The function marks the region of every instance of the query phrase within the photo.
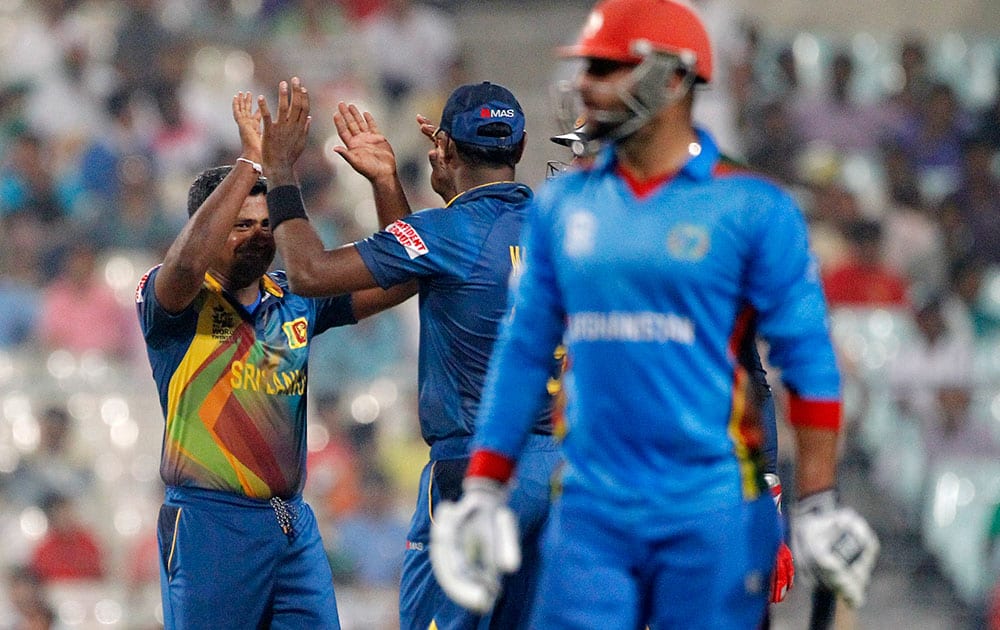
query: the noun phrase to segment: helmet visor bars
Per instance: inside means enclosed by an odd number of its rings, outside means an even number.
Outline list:
[[[591,140],[620,140],[630,136],[645,125],[660,109],[681,99],[692,87],[696,79],[695,69],[696,55],[691,51],[670,52],[654,49],[648,40],[637,40],[631,46],[632,52],[642,59],[627,75],[618,81],[597,88],[613,93],[623,105],[625,109],[605,110],[590,110],[586,112],[587,125],[585,131]],[[574,120],[583,109],[577,86],[565,80],[557,85],[557,116],[562,120]],[[674,83],[673,77],[679,73],[681,81]]]

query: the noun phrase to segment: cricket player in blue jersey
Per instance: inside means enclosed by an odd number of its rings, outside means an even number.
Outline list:
[[[759,353],[755,336],[747,334],[741,343],[737,355],[739,364],[748,371],[751,381],[749,404],[744,406],[744,414],[759,414],[763,435],[762,451],[764,476],[776,506],[781,511],[782,486],[778,473],[778,448],[777,419],[773,397]],[[572,153],[571,162],[547,161],[546,179],[551,179],[572,168],[586,168],[592,165],[602,143],[589,138],[584,128],[585,120],[581,117],[576,120],[573,131],[549,137],[553,143],[569,148]],[[794,565],[789,547],[783,540],[780,545],[771,578],[770,593],[770,603],[782,602],[794,583]],[[733,169],[743,168],[730,158],[720,157],[720,162]],[[769,616],[766,617],[760,628],[769,628]]]
[[[534,200],[522,242],[530,253],[511,291],[512,317],[504,324],[490,368],[461,501],[439,506],[432,532],[432,556],[439,583],[462,605],[482,607],[498,574],[517,568],[517,541],[504,501],[534,415],[545,404],[546,360],[556,343],[565,342],[570,363],[564,382],[567,400],[562,487],[543,537],[541,575],[530,628],[756,628],[762,620],[780,535],[777,514],[763,477],[760,417],[743,413],[752,395],[751,379],[737,359],[741,343],[756,330],[769,344],[769,362],[778,368],[789,395],[789,419],[796,436],[798,501],[792,515],[792,540],[799,574],[821,580],[852,605],[862,604],[879,545],[865,519],[837,501],[836,447],[840,423],[839,376],[827,326],[826,307],[802,214],[785,192],[766,180],[720,168],[720,153],[710,135],[692,124],[693,86],[712,79],[712,55],[704,24],[688,3],[674,0],[604,0],[593,9],[577,41],[565,54],[583,60],[576,82],[590,137],[609,142],[591,166],[548,181]]]
[[[345,325],[399,303],[416,290],[409,285],[320,299],[303,297],[290,292],[283,272],[267,272],[276,252],[265,201],[266,183],[261,176],[261,118],[250,94],[239,93],[233,100],[233,114],[240,131],[243,152],[234,165],[204,170],[190,187],[188,202],[189,221],[169,249],[163,262],[143,276],[136,293],[137,311],[165,419],[160,474],[167,488],[158,523],[161,589],[165,628],[262,628],[339,629],[331,571],[312,510],[302,499],[306,457],[306,406],[310,339],[331,327]],[[399,197],[383,205],[384,212],[400,212]],[[388,221],[400,215],[389,213],[380,217]]]
[[[560,458],[552,433],[549,403],[537,408],[525,438],[525,448],[510,500],[520,531],[524,559],[521,570],[489,586],[494,596],[504,591],[495,605],[472,612],[451,601],[436,583],[428,555],[431,523],[440,502],[459,498],[487,367],[501,321],[507,316],[508,278],[526,254],[519,245],[521,228],[534,193],[514,179],[525,141],[523,109],[507,88],[486,82],[458,87],[446,102],[429,152],[432,188],[447,202],[443,207],[423,209],[358,242],[327,251],[307,219],[293,170],[308,128],[308,94],[296,78],[280,87],[277,115],[272,119],[263,99],[264,125],[263,166],[269,182],[268,203],[278,249],[287,265],[291,287],[305,295],[328,295],[375,287],[388,288],[416,278],[419,284],[420,339],[418,377],[420,432],[430,448],[430,460],[422,472],[418,497],[407,540],[400,594],[400,627],[408,630],[523,627],[535,587],[537,540],[548,513],[550,478]],[[348,161],[371,182],[377,203],[399,184],[390,147],[366,165]],[[370,115],[359,121],[381,139]],[[550,375],[556,365],[550,350]],[[426,132],[428,120],[418,116]]]

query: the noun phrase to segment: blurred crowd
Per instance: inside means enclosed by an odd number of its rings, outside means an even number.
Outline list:
[[[5,596],[0,597],[0,628],[63,627],[85,619],[142,620],[126,627],[156,627],[156,618],[134,614],[135,607],[156,607],[156,464],[162,427],[130,299],[144,268],[158,261],[186,219],[186,189],[200,169],[232,162],[240,148],[227,103],[241,89],[273,97],[278,81],[297,74],[311,90],[315,114],[310,146],[298,165],[311,219],[331,246],[363,237],[376,228],[367,184],[344,167],[329,148],[337,139],[329,114],[342,99],[372,111],[395,146],[403,180],[414,208],[435,204],[414,113],[436,114],[451,87],[474,78],[454,18],[459,4],[437,6],[412,0],[38,0],[0,5],[0,514],[0,530],[24,542],[0,547]],[[875,482],[893,491],[906,472],[865,426],[876,407],[915,432],[918,457],[912,485],[898,494],[907,527],[920,531],[923,508],[933,496],[931,470],[948,461],[1000,461],[1000,290],[1000,40],[943,46],[918,35],[895,34],[887,44],[766,31],[754,22],[709,16],[724,79],[700,97],[702,116],[734,158],[789,186],[808,218],[844,368],[851,445],[872,461]],[[316,338],[312,361],[308,497],[316,507],[338,583],[392,593],[397,585],[411,491],[423,456],[412,411],[415,349],[413,313],[405,307]],[[978,535],[985,583],[1000,573],[1000,513],[992,518],[1000,488],[994,488]],[[114,585],[114,593],[86,611],[60,605],[53,592],[73,592],[73,583]],[[136,516],[107,494],[136,487],[148,510]],[[130,484],[107,472],[105,448],[143,455],[121,456]],[[111,370],[123,392],[89,383],[85,374]],[[968,605],[987,611],[987,591],[975,589]],[[870,332],[888,313],[890,337]],[[11,366],[29,365],[32,378],[18,380]],[[73,395],[90,392],[90,407]]]

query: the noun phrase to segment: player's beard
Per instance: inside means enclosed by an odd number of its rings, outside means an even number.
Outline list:
[[[273,261],[275,254],[275,245],[272,237],[259,236],[249,239],[236,248],[229,275],[229,280],[234,288],[243,288],[259,280],[266,272]]]

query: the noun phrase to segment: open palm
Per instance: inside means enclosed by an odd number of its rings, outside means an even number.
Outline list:
[[[362,112],[353,104],[339,102],[337,111],[334,115],[334,124],[344,145],[334,147],[334,151],[343,157],[353,169],[371,181],[386,177],[396,176],[396,159],[392,148],[385,136],[381,134],[373,117],[369,112]]]

